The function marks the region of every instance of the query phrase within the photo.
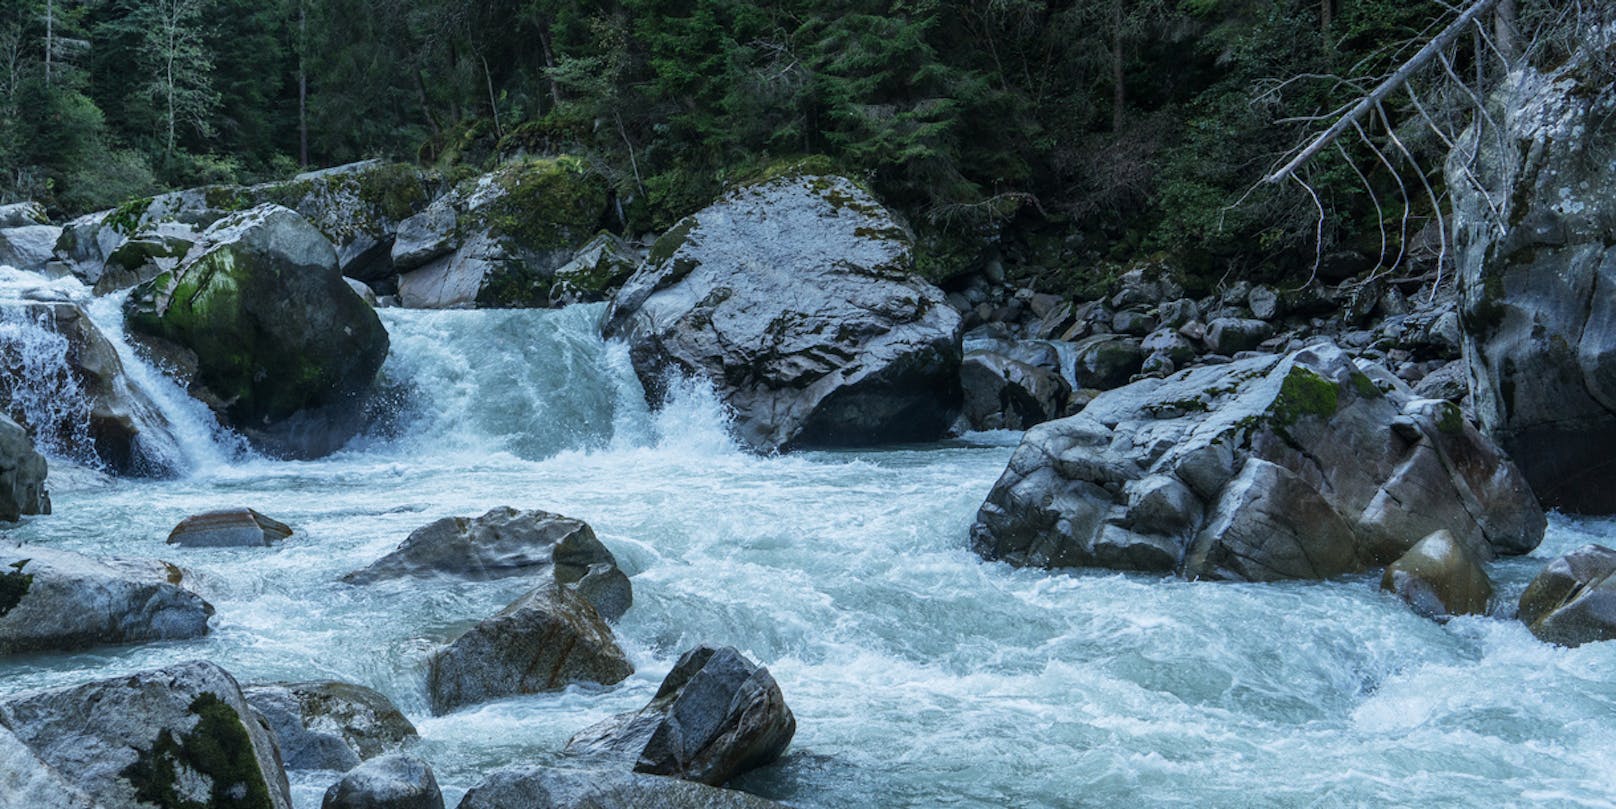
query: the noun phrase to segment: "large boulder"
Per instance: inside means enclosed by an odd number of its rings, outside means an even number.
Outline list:
[[[608,770],[580,770],[535,766],[516,766],[495,771],[466,793],[458,809],[665,809],[783,809],[785,805],[743,792],[718,788],[669,777]]]
[[[1465,357],[1472,375],[1475,411],[1483,429],[1509,452],[1545,505],[1586,513],[1616,512],[1616,466],[1608,461],[1616,451],[1616,198],[1606,191],[1616,183],[1616,120],[1608,112],[1616,102],[1616,81],[1606,57],[1609,33],[1592,36],[1565,65],[1546,75],[1528,67],[1511,74],[1492,104],[1492,126],[1478,126],[1466,134],[1450,161],[1447,186],[1452,190]]]
[[[563,157],[514,161],[489,174],[465,181],[416,215],[401,222],[390,258],[400,273],[399,292],[403,306],[415,308],[503,308],[552,306],[561,298],[551,293],[561,279],[557,276],[599,228],[607,208],[608,190],[605,180],[576,157]],[[569,268],[566,283],[576,288],[582,268]]]
[[[56,244],[60,237],[63,228],[49,225],[29,225],[20,227],[0,229],[0,265],[5,265],[32,272],[42,272],[53,256]]]
[[[669,673],[651,702],[639,711],[622,714],[584,730],[568,742],[567,753],[621,760],[636,772],[672,776],[718,787],[744,772],[775,762],[785,751],[795,733],[795,719],[768,670],[751,662],[733,648],[702,645],[684,654]]]
[[[94,286],[103,274],[105,261],[138,226],[136,219],[123,216],[124,208],[87,214],[65,223],[53,251],[54,262],[62,271],[72,274],[87,286]]]
[[[1616,550],[1590,543],[1553,561],[1543,569],[1522,594],[1519,601],[1518,616],[1539,639],[1565,646],[1577,646],[1588,642],[1616,639]]]
[[[33,433],[41,448],[56,455],[122,475],[160,477],[180,472],[182,454],[172,428],[156,403],[129,378],[116,349],[81,306],[51,291],[34,290],[25,298],[0,299],[0,367],[10,373],[0,374],[0,408]]]
[[[47,473],[47,460],[36,450],[26,430],[4,415],[0,413],[0,522],[15,522],[25,515],[49,514],[51,509],[49,497],[45,484]]]
[[[433,713],[443,714],[462,706],[510,696],[558,690],[574,683],[616,684],[634,671],[613,636],[611,629],[587,601],[571,589],[550,582],[531,591],[491,617],[479,623],[430,656],[427,690]]]
[[[370,760],[348,772],[341,780],[329,788],[323,798],[322,809],[444,809],[444,800],[431,768],[425,761],[412,756],[393,754]]]
[[[550,574],[557,584],[576,590],[608,621],[618,620],[632,603],[632,586],[608,549],[598,540],[590,526],[582,521],[542,511],[523,511],[501,506],[477,518],[454,517],[441,519],[412,532],[396,550],[367,567],[343,576],[344,583],[365,584],[401,577],[437,577],[472,581]]]
[[[914,261],[910,234],[874,198],[850,180],[834,176],[788,175],[732,191],[711,206],[678,224],[655,244],[648,260],[614,297],[602,329],[607,336],[627,340],[634,368],[654,404],[665,398],[670,373],[686,374],[711,384],[735,416],[734,431],[747,446],[762,452],[817,446],[850,446],[933,439],[945,433],[959,411],[960,317],[940,291],[911,273]]]
[[[243,689],[247,701],[264,719],[275,734],[284,763],[288,769],[348,771],[363,761],[399,750],[407,741],[417,738],[416,729],[385,695],[364,686],[336,681],[306,682],[251,685]]]
[[[168,534],[167,544],[189,547],[265,547],[290,537],[294,532],[289,526],[248,508],[236,508],[202,513],[186,517]]]
[[[137,287],[124,305],[131,330],[181,347],[196,359],[191,389],[261,449],[285,457],[316,457],[339,448],[361,425],[360,399],[368,392],[388,350],[388,335],[374,311],[342,280],[331,243],[301,216],[281,206],[265,205],[222,219],[209,228],[176,269]]]
[[[1493,591],[1492,582],[1469,550],[1448,531],[1442,530],[1425,537],[1401,557],[1386,568],[1381,579],[1381,589],[1398,595],[1420,614],[1437,619],[1458,615],[1486,614]]]
[[[84,648],[99,645],[200,637],[206,633],[213,607],[195,593],[183,587],[183,572],[168,563],[152,560],[97,560],[67,551],[27,545],[0,548],[0,654]]]
[[[1541,541],[1546,517],[1519,473],[1450,403],[1418,399],[1384,369],[1367,363],[1361,368],[1331,343],[1321,343],[1285,356],[1260,356],[1143,381],[1099,395],[1078,415],[1029,430],[980,511],[971,532],[973,548],[986,558],[1042,567],[1096,567],[1183,573],[1187,577],[1257,580],[1325,578],[1390,563],[1435,530],[1446,528],[1479,560],[1529,551]]]
[[[148,809],[152,807],[233,807],[259,809],[291,809],[288,785],[268,731],[257,722],[231,675],[212,663],[196,661],[77,686],[20,694],[0,702],[0,723],[64,781],[86,794],[102,809]]]

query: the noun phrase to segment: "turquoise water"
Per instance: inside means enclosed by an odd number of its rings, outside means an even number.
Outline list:
[[[54,513],[7,532],[8,538],[104,555],[157,556],[184,566],[219,612],[206,639],[0,661],[4,691],[70,683],[192,658],[215,659],[242,680],[340,678],[382,689],[415,721],[451,805],[488,768],[549,759],[575,730],[647,701],[680,652],[700,642],[729,643],[771,668],[798,720],[798,736],[784,762],[746,778],[742,786],[800,807],[1610,805],[1616,786],[1616,644],[1569,650],[1541,645],[1514,621],[1471,617],[1440,626],[1415,616],[1364,578],[1316,584],[1248,585],[1191,582],[1099,572],[1057,576],[983,563],[966,548],[973,515],[1009,457],[1016,435],[993,434],[932,446],[759,458],[736,451],[712,396],[686,385],[664,412],[648,413],[622,350],[593,336],[599,305],[552,312],[383,312],[394,345],[385,372],[401,413],[390,431],[357,440],[345,453],[313,463],[255,459],[169,404],[192,473],[176,481],[111,481],[85,473],[59,475]],[[413,529],[445,515],[475,515],[499,505],[550,510],[587,520],[633,579],[636,602],[616,630],[638,672],[623,685],[509,699],[430,718],[424,695],[425,658],[432,647],[521,594],[528,582],[340,584],[338,578],[386,553]],[[244,504],[294,525],[298,534],[275,549],[189,550],[164,545],[167,530],[190,512]],[[1613,523],[1555,518],[1539,552],[1492,568],[1506,604],[1553,554],[1611,534]],[[336,773],[292,773],[297,806],[314,809]]]

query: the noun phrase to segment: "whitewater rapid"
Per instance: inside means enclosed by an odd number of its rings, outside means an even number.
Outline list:
[[[218,608],[211,635],[197,640],[0,659],[0,691],[59,685],[202,657],[219,662],[243,681],[338,678],[384,691],[415,721],[450,806],[490,768],[549,760],[575,730],[646,702],[681,651],[700,642],[731,644],[772,670],[798,720],[798,733],[786,760],[740,785],[800,807],[1072,806],[1609,805],[1616,789],[1616,644],[1559,649],[1536,642],[1517,622],[1469,617],[1438,626],[1377,591],[1372,576],[1332,582],[1252,585],[1191,582],[1105,572],[1052,575],[980,562],[965,539],[975,511],[1008,460],[1016,435],[996,434],[919,447],[759,458],[736,450],[712,394],[686,384],[662,412],[649,412],[623,350],[595,337],[600,305],[553,311],[382,311],[393,345],[382,376],[397,415],[335,456],[315,462],[270,462],[234,447],[188,399],[161,405],[190,450],[185,476],[164,482],[53,475],[55,514],[9,529],[6,537],[102,555],[162,556],[192,571],[194,586]],[[475,515],[499,505],[550,510],[587,520],[633,579],[635,603],[616,630],[638,673],[621,685],[502,700],[434,718],[426,710],[423,669],[430,649],[522,593],[525,582],[339,584],[338,577],[387,553],[413,529],[444,515]],[[291,524],[298,533],[275,549],[175,549],[162,540],[187,513],[247,505]],[[1543,549],[1492,568],[1506,603],[1549,557],[1587,541],[1611,541],[1612,521],[1554,518]],[[298,809],[314,809],[337,773],[291,773]],[[123,345],[112,302],[95,301],[91,315]]]

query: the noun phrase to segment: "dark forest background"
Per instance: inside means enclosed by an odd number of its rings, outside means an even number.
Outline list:
[[[1092,260],[1126,262],[1166,256],[1189,270],[1304,276],[1318,253],[1379,250],[1383,222],[1422,221],[1431,211],[1429,194],[1401,194],[1394,183],[1413,166],[1440,190],[1442,142],[1399,95],[1367,128],[1371,141],[1396,133],[1415,161],[1388,147],[1394,165],[1382,165],[1358,143],[1308,164],[1305,179],[1319,194],[1318,205],[1300,183],[1259,187],[1258,180],[1332,112],[1396,66],[1453,15],[1437,0],[813,0],[761,3],[732,0],[484,0],[0,0],[0,201],[36,199],[64,217],[170,188],[284,178],[302,169],[380,156],[467,174],[519,154],[577,153],[611,181],[631,233],[655,231],[706,203],[727,184],[809,156],[865,181],[922,232],[939,267],[988,243],[1015,242],[1029,252],[1072,256],[1074,243]],[[1470,109],[1470,99],[1425,98],[1433,116]],[[1455,71],[1487,70],[1482,60],[1461,45]],[[1043,262],[1050,274],[1076,271],[1054,259]],[[1544,12],[1521,0],[1522,19]]]

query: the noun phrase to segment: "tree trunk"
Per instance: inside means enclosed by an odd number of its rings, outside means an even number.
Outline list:
[[[299,42],[298,65],[298,105],[299,127],[299,158],[300,166],[306,169],[309,165],[307,112],[307,86],[306,63],[307,44],[306,35],[306,0],[299,0]]]
[[[1520,60],[1522,53],[1518,23],[1517,0],[1500,0],[1495,11],[1494,22],[1494,39],[1503,57],[1511,67]]]
[[[1126,94],[1124,69],[1123,26],[1123,0],[1113,0],[1112,7],[1113,16],[1112,59],[1113,98],[1112,124],[1113,132],[1120,132],[1123,126]]]
[[[54,29],[54,0],[47,0],[47,5],[45,19],[46,27],[44,69],[44,78],[47,86],[52,83],[52,70],[54,43],[53,39]]]

